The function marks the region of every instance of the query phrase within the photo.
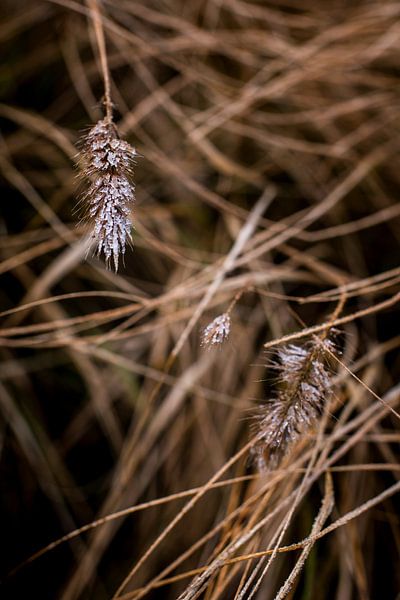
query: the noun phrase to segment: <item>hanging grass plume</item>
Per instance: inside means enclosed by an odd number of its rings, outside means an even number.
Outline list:
[[[246,287],[248,288],[243,288],[238,291],[226,311],[218,316],[203,329],[201,335],[201,347],[210,348],[214,346],[219,346],[227,340],[230,334],[231,328],[231,314],[237,303],[241,297],[246,291],[250,291],[252,288]]]
[[[111,98],[111,84],[101,12],[98,0],[87,0],[95,35],[104,87],[104,100],[105,118],[99,121],[82,140],[78,157],[78,163],[81,169],[82,177],[90,182],[87,190],[83,195],[82,200],[85,207],[85,217],[93,226],[92,238],[95,242],[97,255],[104,254],[106,265],[110,269],[112,261],[116,272],[118,269],[120,256],[124,255],[127,243],[131,242],[131,208],[134,201],[134,186],[132,182],[133,167],[137,153],[131,145],[119,137],[117,128],[113,121],[113,106]]]
[[[322,339],[314,338],[303,346],[290,344],[278,350],[276,358],[271,361],[268,366],[276,373],[276,382],[277,389],[272,398],[259,408],[255,416],[253,428],[258,438],[253,449],[253,454],[260,470],[276,468],[294,443],[315,425],[324,407],[332,392],[332,378],[327,364],[329,355],[334,349],[334,344],[328,339]]]
[[[98,122],[83,139],[79,156],[79,161],[83,177],[90,180],[90,184],[82,199],[85,206],[86,217],[93,225],[93,237],[95,241],[97,255],[103,253],[108,269],[112,260],[116,272],[118,269],[119,257],[124,255],[127,242],[131,242],[131,207],[134,201],[134,187],[131,181],[136,151],[130,144],[119,138],[116,126],[108,117]]]
[[[208,348],[222,344],[229,336],[231,327],[231,319],[228,311],[218,316],[210,323],[205,327],[202,333],[201,342],[201,346]]]

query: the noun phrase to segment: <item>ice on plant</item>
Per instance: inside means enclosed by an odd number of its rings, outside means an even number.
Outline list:
[[[275,468],[287,453],[292,445],[316,423],[332,390],[331,375],[326,363],[326,349],[334,348],[334,344],[315,340],[301,346],[290,344],[278,350],[276,357],[266,365],[276,372],[276,387],[271,396],[258,410],[255,416],[254,429],[258,439],[253,449],[253,453],[260,469]]]
[[[96,242],[96,248],[97,254],[103,254],[108,268],[113,260],[115,270],[118,270],[119,258],[124,255],[126,246],[131,239],[131,207],[134,201],[134,186],[130,180],[136,151],[130,144],[119,138],[116,126],[106,119],[102,119],[89,132],[83,141],[79,157],[83,173],[91,182],[83,197],[87,206],[87,215],[93,224],[93,237]]]
[[[204,347],[210,347],[221,344],[227,339],[230,333],[231,323],[230,317],[228,313],[223,313],[215,318],[212,322],[208,324],[206,328],[203,330],[201,344]]]

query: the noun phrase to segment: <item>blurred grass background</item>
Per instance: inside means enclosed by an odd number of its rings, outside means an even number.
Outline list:
[[[83,131],[100,118],[103,89],[90,17],[84,1],[3,1],[0,8],[0,191],[1,360],[0,364],[2,572],[4,598],[111,599],[124,577],[183,505],[182,499],[155,506],[93,529],[50,552],[11,576],[7,573],[38,549],[76,528],[118,510],[202,485],[249,440],[249,410],[270,393],[263,343],[326,320],[341,295],[346,294],[345,315],[391,300],[399,290],[399,115],[399,1],[236,0],[104,0],[102,7],[116,118],[121,135],[138,149],[134,244],[118,274],[107,271],[99,260],[84,254],[85,225],[77,223],[76,143]],[[319,476],[310,483],[284,540],[289,544],[307,536],[319,507],[325,472],[333,467],[335,503],[332,521],[398,481],[399,420],[340,365],[337,369],[338,386],[324,443],[328,453],[319,464]],[[396,599],[400,589],[398,504],[393,496],[318,542],[288,597],[304,600]],[[277,514],[240,553],[267,549],[284,515],[278,504],[299,486],[301,472],[290,470],[290,465],[305,466],[312,442],[299,443],[286,463],[287,475],[273,482],[258,505],[244,506],[271,475],[210,491],[147,559],[124,591],[125,599],[142,597],[138,591],[236,509],[237,515],[169,573],[170,577],[205,565],[251,523],[277,508]],[[340,331],[341,360],[394,409],[399,406],[399,309],[394,301],[386,309],[347,323]],[[272,199],[254,231],[166,374],[167,359],[265,189]],[[225,310],[238,291],[246,289],[234,310],[231,337],[220,352],[208,353],[199,347],[200,329]],[[202,594],[205,599],[234,598],[248,574],[245,561],[219,570]],[[273,599],[299,556],[291,553],[277,557],[255,597]],[[176,598],[190,582],[190,577],[146,590],[146,598]],[[226,472],[229,477],[257,474],[245,457]]]

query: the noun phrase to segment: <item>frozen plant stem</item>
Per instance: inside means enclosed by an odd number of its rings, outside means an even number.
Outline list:
[[[111,123],[113,118],[113,112],[111,96],[111,88],[105,40],[99,5],[99,0],[87,0],[90,11],[96,38],[97,47],[98,49],[104,85],[104,103],[106,115],[106,120]]]
[[[105,118],[96,124],[83,139],[78,157],[82,177],[91,182],[82,199],[85,206],[85,216],[93,225],[92,237],[95,241],[97,255],[104,254],[107,268],[113,263],[114,269],[118,270],[120,256],[124,255],[127,243],[131,242],[131,207],[134,201],[134,187],[131,180],[136,152],[132,146],[119,138],[117,128],[113,122],[110,80],[103,29],[98,0],[87,0],[94,27],[104,85],[104,96]]]
[[[276,194],[275,188],[268,186],[250,212],[247,220],[240,231],[238,236],[231,249],[218,270],[214,278],[175,345],[171,353],[170,362],[173,362],[186,342],[193,328],[214,296],[227,275],[234,267],[235,261],[242,251],[246,243],[253,233],[263,213],[273,200]]]

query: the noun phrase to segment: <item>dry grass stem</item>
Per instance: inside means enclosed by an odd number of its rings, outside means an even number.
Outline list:
[[[389,0],[332,1],[268,0],[193,1],[125,0],[3,0],[0,4],[0,185],[3,202],[0,220],[0,517],[4,556],[1,563],[0,596],[6,598],[40,597],[63,600],[281,600],[370,600],[396,597],[400,588],[398,531],[400,380],[399,344],[400,270],[399,70],[398,51],[400,4]],[[101,259],[86,260],[89,251]]]

